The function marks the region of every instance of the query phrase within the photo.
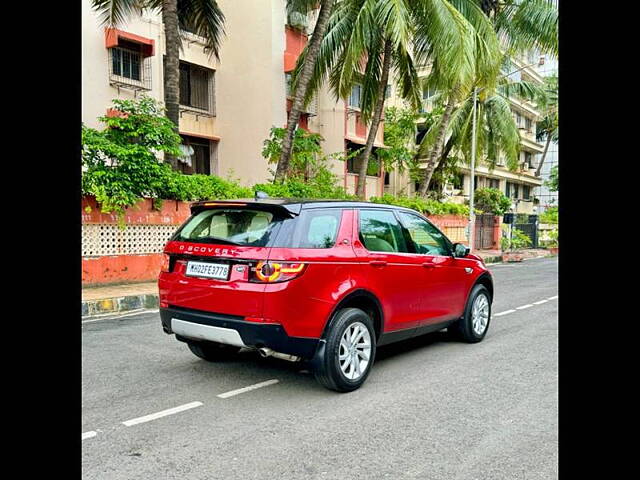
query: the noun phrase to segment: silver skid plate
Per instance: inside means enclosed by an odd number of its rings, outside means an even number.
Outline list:
[[[171,328],[174,333],[184,337],[200,340],[204,340],[242,347],[246,347],[237,331],[233,329],[212,326],[189,322],[174,318],[171,319]]]

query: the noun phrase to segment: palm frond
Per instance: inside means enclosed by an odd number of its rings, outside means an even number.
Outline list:
[[[535,48],[542,52],[558,56],[558,10],[548,0],[523,0],[506,6],[497,12],[495,23],[497,32],[504,35],[509,47],[517,51],[523,51]]]
[[[133,14],[140,13],[141,9],[141,2],[138,0],[92,0],[91,5],[93,9],[99,13],[103,24],[110,27],[114,27],[125,23]]]
[[[517,82],[505,82],[497,87],[497,93],[507,98],[510,97],[517,97],[534,102],[539,106],[547,105],[548,100],[548,95],[545,87],[533,82],[523,81],[522,80]]]
[[[206,39],[205,51],[210,55],[214,55],[219,59],[219,53],[222,40],[225,34],[224,27],[225,18],[223,13],[219,7],[216,0],[178,0],[178,17],[180,24],[186,26],[196,34]]]
[[[449,89],[456,85],[463,87],[470,88],[475,78],[475,32],[472,26],[458,10],[446,0],[424,0],[415,4],[414,12],[416,26],[414,41],[416,63],[421,64],[426,64],[431,61],[432,67],[431,74],[435,83],[444,90]]]
[[[414,110],[419,110],[422,105],[422,86],[412,58],[408,50],[398,46],[395,50],[392,60],[392,68],[396,73],[397,76],[398,90],[400,97],[406,100]]]
[[[362,117],[365,122],[369,122],[373,114],[374,109],[377,102],[379,85],[382,80],[382,71],[384,51],[384,41],[380,37],[380,43],[376,45],[371,45],[368,50],[367,61],[364,73],[354,78],[362,86],[360,107]]]

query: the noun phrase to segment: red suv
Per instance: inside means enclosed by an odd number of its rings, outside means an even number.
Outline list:
[[[363,202],[282,200],[269,198],[260,200],[212,201],[194,203],[191,207],[192,215],[177,231],[165,247],[164,263],[159,277],[160,313],[164,331],[185,343],[195,355],[211,362],[235,355],[243,347],[256,349],[264,356],[273,356],[293,361],[308,360],[317,380],[326,387],[341,392],[355,390],[363,384],[370,372],[378,346],[446,328],[462,340],[472,343],[482,341],[489,325],[493,292],[492,276],[481,260],[460,243],[454,244],[426,218],[408,208]]]

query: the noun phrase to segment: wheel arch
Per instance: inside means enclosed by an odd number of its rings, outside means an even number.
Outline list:
[[[493,280],[490,273],[485,271],[478,277],[472,285],[469,291],[469,294],[476,285],[482,285],[486,287],[491,297],[491,302],[493,301],[494,295],[494,289]]]
[[[367,290],[363,289],[357,289],[344,296],[335,306],[328,317],[323,330],[321,338],[325,338],[328,330],[337,312],[342,309],[347,308],[358,308],[362,310],[370,316],[374,324],[376,339],[378,341],[383,331],[384,323],[384,313],[380,301],[374,294]]]

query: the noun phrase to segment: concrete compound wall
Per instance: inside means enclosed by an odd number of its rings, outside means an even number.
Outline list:
[[[146,199],[127,209],[124,216],[124,228],[118,226],[118,215],[101,212],[94,198],[87,196],[82,201],[83,252],[82,263],[82,286],[91,286],[154,281],[158,276],[162,259],[162,250],[169,237],[190,215],[189,203],[166,199],[159,210],[153,208],[152,200]],[[467,217],[454,215],[441,215],[428,217],[454,242],[466,242],[464,230],[468,222]]]

